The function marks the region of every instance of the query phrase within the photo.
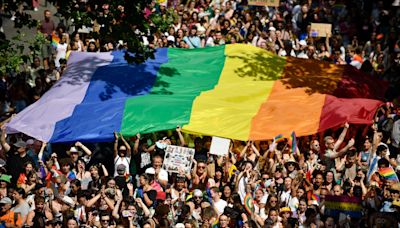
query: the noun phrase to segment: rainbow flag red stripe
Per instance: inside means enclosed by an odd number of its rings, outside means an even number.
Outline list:
[[[284,138],[282,134],[280,134],[274,137],[274,142],[277,143],[285,141],[284,140]]]
[[[247,193],[244,199],[244,204],[246,211],[250,214],[252,213],[254,208],[253,199],[250,193]]]

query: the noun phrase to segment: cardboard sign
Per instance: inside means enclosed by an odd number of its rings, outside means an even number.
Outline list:
[[[332,33],[332,24],[318,23],[311,23],[311,37],[326,37],[327,35],[327,33],[330,37]]]
[[[344,196],[334,196],[329,195],[325,196],[325,214],[337,218],[342,214],[348,215],[353,218],[359,218],[362,216],[361,209],[362,209],[361,204],[361,199],[356,197],[351,197],[343,195]]]
[[[248,5],[261,6],[267,6],[278,7],[280,4],[280,0],[249,0],[248,3]]]
[[[180,168],[181,169],[186,173],[190,173],[192,163],[195,152],[194,148],[189,148],[176,146],[168,145],[166,149],[165,150],[165,155],[162,168],[169,172],[178,173]]]
[[[228,154],[230,145],[230,140],[225,138],[216,137],[212,137],[212,140],[210,148],[210,154],[222,156]]]

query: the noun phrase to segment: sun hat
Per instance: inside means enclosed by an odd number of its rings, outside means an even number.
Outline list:
[[[71,154],[72,153],[78,153],[80,157],[81,155],[82,157],[82,151],[80,151],[74,146],[73,146],[67,151],[66,152],[66,153],[69,157]]]

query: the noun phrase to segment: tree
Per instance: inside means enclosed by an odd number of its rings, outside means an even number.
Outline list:
[[[48,2],[53,2],[58,9],[58,13],[73,25],[76,31],[84,26],[89,27],[99,28],[99,33],[92,33],[93,37],[101,39],[104,41],[115,41],[123,40],[125,45],[125,59],[130,63],[141,63],[150,58],[154,58],[154,48],[144,45],[143,40],[143,36],[149,36],[160,30],[165,31],[174,19],[173,11],[169,11],[165,14],[161,15],[159,5],[150,0],[140,0],[136,1],[126,0],[91,0],[87,1],[73,0],[54,0]],[[21,52],[21,48],[19,43],[13,40],[4,40],[0,46],[0,63],[4,66],[0,69],[7,71],[12,69],[18,71],[17,65],[22,63],[29,58]],[[16,11],[19,15],[14,26],[19,29],[23,26],[34,27],[38,25],[37,21],[32,19],[30,15],[26,13],[15,5],[15,0],[3,0],[2,6],[5,12],[10,13]],[[35,41],[30,43],[31,55],[39,46],[44,44],[40,37],[36,36]],[[16,49],[15,45],[19,46]]]
[[[76,31],[83,26],[90,27],[98,27],[99,31],[100,39],[115,41],[123,40],[126,45],[125,59],[130,63],[140,63],[144,61],[148,58],[154,58],[154,49],[150,46],[143,45],[143,36],[148,36],[156,32],[162,27],[168,26],[173,22],[171,13],[168,18],[163,18],[158,12],[159,6],[155,4],[153,0],[141,0],[137,1],[125,0],[100,0],[84,2],[84,1],[59,0],[57,7],[60,14],[68,20],[72,21]]]

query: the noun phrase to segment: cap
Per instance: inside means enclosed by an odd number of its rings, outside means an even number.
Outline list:
[[[182,223],[177,223],[175,226],[175,228],[185,228],[185,225]]]
[[[75,202],[74,201],[71,197],[67,196],[62,196],[64,197],[60,197],[61,201],[66,204],[72,207],[76,206],[75,205]]]
[[[152,167],[148,168],[145,170],[146,175],[147,174],[155,175],[155,169]]]
[[[0,200],[0,204],[12,204],[12,200],[8,197],[5,197]]]
[[[26,141],[27,145],[31,145],[34,144],[34,140],[33,139],[29,139]]]
[[[197,189],[196,188],[193,192],[193,196],[198,197],[202,197],[203,196],[203,192],[201,190]]]
[[[301,46],[307,46],[307,42],[304,40],[300,40],[299,43]]]
[[[175,42],[175,37],[171,35],[170,34],[167,38],[168,41]]]
[[[269,29],[267,30],[272,31],[276,31],[276,28],[274,27],[269,27]]]
[[[117,167],[117,171],[125,171],[126,170],[126,166],[123,164],[119,164]]]
[[[13,145],[19,148],[26,147],[27,144],[25,144],[27,143],[22,140],[19,140]]]
[[[4,174],[0,176],[0,181],[7,182],[7,183],[11,183],[11,180],[12,176],[10,175],[6,175]]]

